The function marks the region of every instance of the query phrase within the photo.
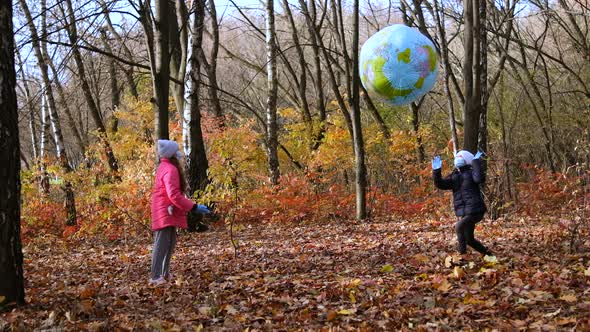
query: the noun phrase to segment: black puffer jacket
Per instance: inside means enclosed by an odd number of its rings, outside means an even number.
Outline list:
[[[437,188],[445,190],[452,190],[455,212],[457,216],[462,216],[474,214],[486,213],[486,208],[479,185],[485,181],[485,176],[482,170],[481,160],[474,159],[471,166],[462,166],[459,170],[455,169],[447,178],[442,178],[442,174],[441,169],[435,170],[433,172],[434,183]]]

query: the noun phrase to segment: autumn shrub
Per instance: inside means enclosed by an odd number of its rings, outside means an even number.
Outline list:
[[[46,169],[53,183],[48,196],[40,194],[36,184],[39,174],[37,170],[28,175],[28,180],[23,182],[23,234],[25,239],[41,233],[50,233],[54,235],[73,236],[78,238],[99,236],[109,239],[118,239],[129,235],[148,234],[149,226],[150,200],[154,169],[153,163],[155,159],[151,136],[146,133],[152,125],[153,115],[149,101],[127,101],[124,110],[117,113],[121,125],[116,133],[108,133],[114,153],[118,160],[120,182],[108,168],[101,143],[97,140],[87,147],[84,160],[72,172],[66,173],[59,167],[51,166]],[[77,225],[70,227],[65,226],[64,196],[59,187],[66,181],[72,184],[76,197]],[[56,163],[47,162],[52,166]]]
[[[211,184],[200,196],[206,201],[215,201],[220,210],[240,221],[297,222],[302,221],[352,218],[355,210],[354,176],[352,144],[342,115],[329,115],[322,140],[316,150],[311,148],[310,129],[296,118],[298,113],[291,109],[284,109],[280,112],[285,122],[281,141],[290,154],[280,153],[282,177],[278,185],[269,187],[265,152],[261,148],[263,137],[255,131],[254,122],[246,122],[234,127],[228,127],[221,131],[209,132],[206,136],[209,148],[208,154],[210,166],[209,172]],[[416,134],[401,130],[393,131],[390,139],[386,138],[376,125],[372,124],[366,130],[367,165],[369,177],[368,208],[372,217],[393,216],[404,218],[423,216],[428,208],[436,207],[441,197],[432,198],[431,173],[425,163],[418,163]],[[428,138],[429,134],[426,128],[421,135]],[[315,123],[313,131],[320,127]]]
[[[206,188],[195,192],[193,200],[216,207],[215,211],[225,219],[237,222],[296,222],[336,220],[349,221],[355,214],[355,176],[352,143],[344,117],[337,111],[330,112],[326,123],[303,123],[296,110],[288,108],[280,110],[282,125],[280,136],[281,148],[279,154],[282,175],[277,186],[269,186],[264,139],[258,123],[252,120],[227,119],[223,128],[214,117],[203,114],[202,125],[209,166],[208,173],[210,182]],[[126,100],[116,114],[119,121],[118,131],[109,133],[109,140],[119,163],[119,174],[111,174],[102,146],[96,138],[87,148],[85,158],[73,172],[65,173],[51,160],[46,161],[52,184],[49,195],[41,195],[37,187],[39,170],[23,171],[23,233],[26,238],[44,234],[77,238],[98,237],[113,240],[150,234],[150,202],[156,159],[152,136],[154,116],[149,100]],[[368,181],[367,206],[370,218],[411,219],[417,220],[454,218],[451,194],[434,189],[431,177],[430,157],[439,145],[447,145],[439,152],[445,161],[445,175],[452,169],[452,148],[446,140],[435,136],[428,125],[423,125],[418,133],[403,126],[392,128],[387,136],[376,123],[366,123],[364,130]],[[505,178],[505,164],[489,162],[488,183],[484,191],[491,211],[529,216],[552,213],[563,217],[567,211],[578,211],[581,205],[587,210],[588,192],[588,174],[581,171],[554,173],[540,167],[529,165],[519,168],[519,176],[514,178],[514,196],[500,196],[505,189],[499,179]],[[77,225],[66,228],[61,187],[65,181],[72,183],[75,192],[78,217]],[[179,114],[172,113],[170,125],[170,137],[181,143],[182,129]],[[311,137],[322,138],[318,145]]]
[[[31,199],[32,195],[24,191],[23,196],[23,201],[21,213],[21,229],[22,237],[25,243],[32,238],[50,234],[56,236],[60,236],[64,230],[66,215],[63,205],[58,199],[39,198]],[[29,186],[23,185],[24,188]]]
[[[526,165],[522,168],[529,173],[530,179],[525,182],[521,182],[517,185],[520,203],[517,211],[530,216],[539,214],[552,215],[560,215],[576,209],[578,207],[584,205],[585,197],[587,200],[588,190],[587,177],[581,176],[577,174],[557,173],[552,172],[534,165]]]
[[[78,236],[101,234],[112,239],[149,232],[150,218],[150,203],[154,172],[155,151],[150,137],[146,133],[153,124],[153,114],[149,101],[127,101],[124,111],[117,112],[120,124],[119,131],[110,134],[113,150],[118,159],[120,181],[114,180],[105,160],[99,143],[91,145],[86,154],[87,158],[94,161],[91,166],[79,169],[76,173],[79,178],[79,185],[78,192],[79,206],[83,207],[79,212],[80,216]]]

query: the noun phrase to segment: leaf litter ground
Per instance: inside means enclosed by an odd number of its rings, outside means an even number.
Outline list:
[[[571,256],[565,248],[566,238],[557,222],[525,220],[481,223],[477,231],[482,241],[494,250],[496,258],[471,254],[467,263],[453,264],[455,241],[452,221],[406,221],[381,219],[367,222],[332,221],[325,223],[247,225],[238,231],[239,249],[237,259],[224,226],[214,227],[212,231],[196,234],[181,233],[172,265],[175,281],[160,287],[147,286],[152,240],[148,237],[113,243],[87,240],[74,242],[53,238],[38,239],[25,247],[25,267],[28,306],[0,314],[0,329],[29,331],[34,329],[111,331],[278,330],[499,330],[590,330],[590,256],[587,251]]]

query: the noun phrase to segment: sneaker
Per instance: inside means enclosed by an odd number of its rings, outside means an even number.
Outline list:
[[[175,280],[175,276],[171,273],[169,273],[165,275],[164,278],[167,281],[171,281]]]
[[[150,279],[149,284],[154,286],[158,286],[166,283],[167,282],[165,278],[161,277],[160,277],[156,279]]]

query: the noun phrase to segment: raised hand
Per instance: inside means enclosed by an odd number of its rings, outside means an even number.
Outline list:
[[[442,168],[442,161],[440,157],[440,156],[436,155],[432,161],[432,168],[433,170],[437,170]]]

